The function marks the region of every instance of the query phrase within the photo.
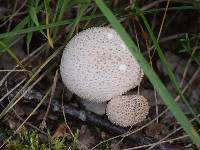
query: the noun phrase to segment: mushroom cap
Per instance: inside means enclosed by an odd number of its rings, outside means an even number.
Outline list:
[[[112,99],[111,100],[108,104],[106,110],[107,115],[109,120],[113,123],[123,127],[126,127],[134,125],[144,120],[148,114],[149,108],[148,102],[147,99],[142,96],[138,95],[128,95],[126,96],[119,96]]]
[[[61,61],[60,70],[62,79],[64,83],[71,92],[75,94],[84,99],[96,102],[102,102],[107,101],[114,97],[122,94],[135,87],[140,84],[143,74],[139,65],[135,58],[132,56],[127,47],[116,32],[116,31],[110,28],[106,27],[94,27],[83,31],[74,36],[65,47]]]

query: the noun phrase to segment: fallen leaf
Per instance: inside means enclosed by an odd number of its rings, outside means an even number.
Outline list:
[[[54,134],[52,137],[52,139],[60,138],[61,137],[65,137],[67,133],[67,131],[66,133],[67,127],[65,123],[62,123],[61,125],[60,123]]]

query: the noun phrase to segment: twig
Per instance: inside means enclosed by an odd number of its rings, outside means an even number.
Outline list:
[[[52,100],[53,99],[56,88],[58,76],[58,69],[55,74],[55,76],[53,82],[52,89],[51,90],[51,94],[49,102],[46,113],[45,114],[43,118],[42,125],[44,127],[46,127],[46,121],[50,108]]]
[[[67,122],[65,111],[63,101],[63,93],[62,96],[62,100],[61,107],[64,119],[66,125],[69,131],[73,138],[73,139],[77,139],[76,138],[72,131]],[[77,140],[78,143],[83,147],[84,147],[85,150],[89,150],[90,149],[79,141]]]

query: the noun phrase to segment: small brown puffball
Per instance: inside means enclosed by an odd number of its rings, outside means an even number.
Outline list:
[[[143,96],[137,95],[128,95],[124,96],[118,96],[114,98],[108,103],[106,111],[108,118],[111,122],[120,126],[125,127],[131,126],[136,124],[144,120],[148,114],[149,108],[149,106],[147,100]]]

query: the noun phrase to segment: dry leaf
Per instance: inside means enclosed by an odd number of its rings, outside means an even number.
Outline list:
[[[63,137],[65,137],[67,133],[67,131],[66,133],[67,127],[65,123],[62,123],[61,125],[60,123],[54,134],[52,137],[52,139]]]

